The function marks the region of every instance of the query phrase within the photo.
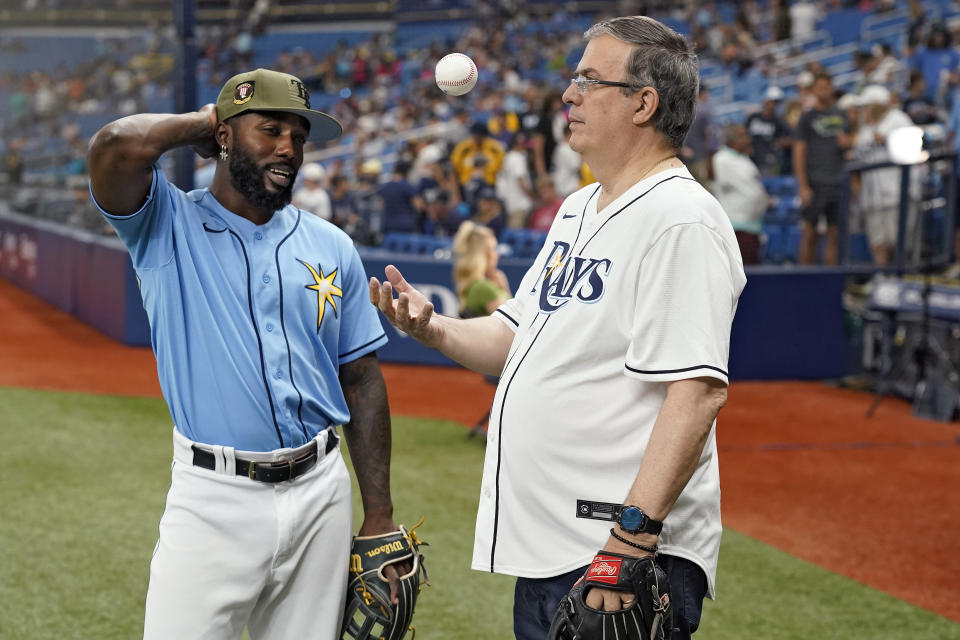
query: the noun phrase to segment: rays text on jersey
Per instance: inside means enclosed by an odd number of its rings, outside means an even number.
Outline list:
[[[555,241],[538,279],[539,291],[539,306],[541,313],[552,313],[563,307],[573,298],[583,303],[592,304],[601,299],[604,293],[605,281],[609,275],[612,267],[612,260],[605,258],[594,258],[579,256],[568,257],[571,247],[567,242]],[[536,286],[530,293],[534,295],[537,291]]]

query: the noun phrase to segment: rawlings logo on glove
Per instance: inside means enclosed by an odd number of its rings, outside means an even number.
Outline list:
[[[610,638],[625,640],[664,640],[673,628],[669,592],[669,581],[665,572],[656,563],[653,557],[638,558],[604,551],[597,554],[586,573],[561,601],[548,634],[548,640],[600,640]],[[591,608],[585,602],[587,591],[593,587],[632,593],[635,597],[630,605],[617,611],[604,611]]]
[[[617,584],[620,567],[620,559],[608,556],[596,555],[587,573],[587,579],[598,582],[603,582],[609,584]]]

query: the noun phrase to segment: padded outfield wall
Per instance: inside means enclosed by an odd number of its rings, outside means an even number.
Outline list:
[[[731,337],[730,375],[734,379],[822,379],[843,377],[845,357],[844,314],[841,306],[844,272],[824,268],[748,267],[746,288],[742,294]],[[128,345],[150,346],[150,331],[129,257],[119,241],[15,215],[0,215],[0,276]],[[382,277],[384,266],[394,263],[412,284],[429,294],[440,314],[457,314],[457,301],[453,286],[450,260],[390,253],[369,248],[360,252],[368,274]],[[383,361],[422,364],[452,364],[444,356],[423,347],[385,323],[391,342],[377,353]],[[512,283],[518,283],[530,261],[504,258],[500,265]]]

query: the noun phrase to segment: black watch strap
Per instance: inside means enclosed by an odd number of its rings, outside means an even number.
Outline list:
[[[621,529],[626,532],[632,534],[638,534],[643,533],[655,535],[659,535],[663,527],[662,521],[656,520],[647,515],[641,508],[634,505],[623,505],[618,511],[617,518],[617,522]]]
[[[626,505],[581,499],[577,499],[576,516],[578,518],[601,520],[615,522],[625,531],[629,533],[650,533],[658,536],[662,530],[663,525],[662,521],[655,520],[644,514],[645,519],[639,531],[631,531],[623,526],[621,519],[621,514],[624,509],[631,507],[643,513],[641,508],[631,505]]]

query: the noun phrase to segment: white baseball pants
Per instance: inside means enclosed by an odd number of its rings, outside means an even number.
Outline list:
[[[270,484],[235,475],[235,457],[259,461],[277,461],[280,452],[259,453],[239,452],[227,447],[212,447],[217,458],[216,471],[193,466],[192,442],[174,430],[174,457],[171,485],[159,527],[159,538],[150,567],[144,627],[144,640],[238,640],[246,625],[252,640],[302,638],[313,640],[334,640],[338,635],[345,598],[352,520],[350,479],[338,447],[321,458],[311,470],[293,480]],[[317,436],[318,451],[323,455],[328,432]]]

